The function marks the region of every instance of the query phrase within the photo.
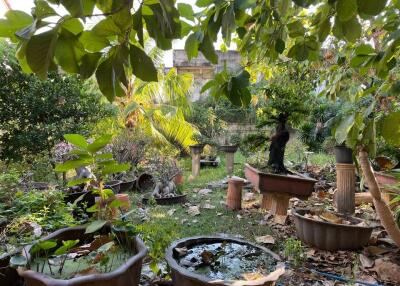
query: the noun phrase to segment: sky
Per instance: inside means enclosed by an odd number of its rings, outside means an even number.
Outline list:
[[[31,9],[34,5],[34,0],[8,0],[9,4],[10,4],[12,9],[19,10],[21,10],[25,12],[30,13]],[[164,63],[166,67],[170,67],[173,65],[172,60],[173,62],[172,55],[172,50],[170,51],[165,51],[164,54]],[[183,40],[175,40],[173,43],[173,49],[183,49],[185,41]],[[4,0],[0,0],[0,17],[2,18],[6,12],[8,10],[7,9],[3,1]],[[195,6],[195,4],[196,0],[179,0],[181,1],[177,1],[177,2],[190,4],[193,8],[195,12],[199,9]]]

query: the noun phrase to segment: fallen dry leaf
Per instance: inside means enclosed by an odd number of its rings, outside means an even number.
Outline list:
[[[342,218],[339,217],[332,213],[328,212],[325,212],[319,215],[320,217],[321,218],[326,221],[333,223],[338,223],[338,224],[342,223]]]
[[[282,225],[286,224],[286,221],[288,216],[282,215],[275,215],[274,220],[275,223]]]
[[[200,211],[199,206],[190,206],[187,211],[188,214],[192,216],[195,216],[200,215]]]
[[[374,255],[380,255],[390,252],[390,250],[388,249],[383,248],[376,246],[367,246],[369,247],[365,247],[364,250],[368,253]]]
[[[385,260],[381,258],[376,260],[375,261],[375,267],[372,269],[377,273],[380,280],[392,282],[399,286],[400,282],[400,266],[396,264],[389,261],[385,261]]]
[[[202,196],[207,195],[213,191],[210,189],[202,189],[197,193],[200,195],[204,195]]]
[[[364,268],[370,268],[374,266],[374,260],[373,260],[369,258],[363,254],[359,254],[359,258],[362,266]]]
[[[273,244],[275,243],[275,239],[270,235],[263,235],[265,236],[260,236],[255,238],[256,242],[258,243],[269,244]]]
[[[204,209],[215,209],[216,207],[208,203],[206,203],[201,207]]]

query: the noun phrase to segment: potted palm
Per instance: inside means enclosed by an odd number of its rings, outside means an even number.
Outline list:
[[[18,267],[18,274],[23,277],[27,286],[46,285],[60,286],[69,285],[87,286],[92,285],[139,285],[142,260],[148,251],[141,240],[133,235],[131,226],[116,219],[115,213],[117,209],[122,209],[122,202],[117,199],[113,191],[104,187],[104,180],[107,175],[128,170],[130,164],[120,164],[115,161],[111,153],[102,152],[103,148],[110,142],[111,136],[106,135],[99,138],[89,144],[85,138],[76,134],[69,134],[64,136],[66,140],[76,147],[72,152],[76,156],[71,160],[56,166],[56,171],[65,172],[71,169],[84,166],[93,170],[94,176],[90,178],[74,179],[67,184],[72,185],[85,183],[89,185],[92,192],[98,196],[97,203],[88,210],[94,213],[92,220],[87,226],[61,229],[53,233],[31,246],[24,248],[21,254],[12,257],[10,263]]]
[[[286,145],[290,137],[288,126],[299,122],[300,117],[304,117],[307,111],[305,99],[298,95],[295,89],[288,84],[284,86],[279,84],[272,83],[263,85],[259,88],[266,99],[258,118],[259,123],[258,126],[263,127],[274,125],[276,130],[271,136],[267,136],[263,130],[256,134],[248,136],[244,141],[252,144],[256,147],[270,150],[267,158],[263,155],[261,159],[245,164],[245,177],[257,188],[264,194],[263,203],[263,207],[270,209],[276,214],[286,215],[289,198],[293,196],[304,198],[310,196],[316,181],[300,174],[289,171],[284,165],[284,161]]]

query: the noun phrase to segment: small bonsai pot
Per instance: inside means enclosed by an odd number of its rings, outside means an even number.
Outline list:
[[[25,279],[26,286],[101,286],[107,286],[111,285],[116,286],[123,286],[130,285],[134,286],[139,285],[141,272],[142,262],[147,253],[147,249],[142,241],[137,237],[125,239],[123,233],[119,239],[123,243],[128,245],[134,249],[135,255],[130,258],[117,269],[109,273],[91,274],[73,278],[68,280],[56,279],[37,272],[32,270],[26,270],[18,269],[19,275]],[[43,239],[46,240],[53,239],[59,242],[69,240],[78,239],[82,242],[89,241],[92,239],[94,234],[85,234],[86,227],[62,228]],[[109,233],[111,227],[107,226],[99,231],[103,234]]]
[[[339,145],[334,147],[335,153],[336,163],[347,164],[353,164],[352,149],[349,148],[343,145]]]
[[[123,193],[132,191],[134,186],[135,186],[136,180],[137,179],[133,179],[133,180],[126,181],[122,181],[120,184],[120,188],[119,191]]]
[[[105,188],[113,190],[114,194],[119,193],[120,189],[120,184],[123,182],[119,180],[113,180],[111,181],[105,182],[104,187],[105,185]]]
[[[189,249],[197,245],[221,243],[227,242],[228,243],[234,243],[251,246],[269,255],[274,262],[280,261],[280,257],[276,254],[268,249],[242,240],[223,236],[199,236],[187,238],[173,242],[171,246],[167,249],[165,257],[167,263],[171,269],[171,274],[173,285],[182,286],[222,286],[227,284],[222,281],[216,281],[204,275],[201,275],[190,271],[180,265],[177,261],[179,255],[175,249]],[[273,284],[271,283],[265,282],[261,284],[254,283],[250,285],[261,286],[268,286]]]
[[[187,195],[185,194],[181,194],[183,195],[179,195],[171,197],[159,198],[155,198],[156,203],[159,205],[168,205],[185,203]],[[146,204],[149,202],[149,197],[144,197],[142,200],[143,203]]]
[[[14,253],[10,254],[5,254],[0,256],[0,285],[9,286],[23,286],[24,282],[23,278],[19,276],[17,270],[14,268],[9,266],[9,262],[12,255],[16,254],[17,253]]]
[[[141,192],[145,192],[154,189],[155,185],[154,177],[150,174],[147,173],[143,173],[139,175],[136,181],[136,188]]]
[[[238,149],[239,146],[237,145],[222,145],[218,148],[222,151],[226,153],[235,153]]]
[[[246,163],[245,166],[245,173],[246,179],[252,183],[255,188],[259,189],[261,193],[266,193],[270,192],[277,193],[286,193],[301,198],[305,198],[310,196],[314,189],[314,185],[317,181],[314,179],[303,176],[299,174],[293,175],[283,175],[267,173],[262,172]]]
[[[337,224],[308,218],[304,216],[309,210],[305,209],[292,209],[292,214],[293,214],[298,237],[304,242],[309,245],[319,249],[332,251],[341,250],[355,250],[367,245],[373,229],[373,227],[353,225]],[[360,219],[351,217],[351,220],[357,222],[363,222]]]
[[[198,154],[202,153],[205,145],[203,144],[196,144],[194,145],[190,145],[189,147],[190,149],[193,154]]]
[[[178,186],[178,185],[182,185],[184,182],[184,177],[182,172],[178,172],[177,174],[173,176],[172,181],[173,179],[174,184]]]

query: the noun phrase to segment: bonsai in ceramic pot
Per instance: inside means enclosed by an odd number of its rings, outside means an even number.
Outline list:
[[[283,85],[275,82],[270,82],[259,88],[261,93],[268,99],[262,108],[262,112],[258,112],[258,127],[274,126],[275,130],[270,136],[266,134],[267,130],[261,129],[259,133],[248,136],[243,143],[249,145],[254,149],[263,150],[268,149],[268,157],[261,150],[255,160],[245,165],[245,174],[247,179],[264,194],[262,206],[270,210],[277,215],[286,215],[288,206],[289,198],[295,196],[303,199],[308,197],[313,190],[313,187],[316,181],[303,175],[294,173],[288,170],[284,165],[285,149],[290,137],[288,126],[299,122],[301,117],[305,117],[307,112],[306,95],[304,97],[299,96],[294,88],[288,83]]]

